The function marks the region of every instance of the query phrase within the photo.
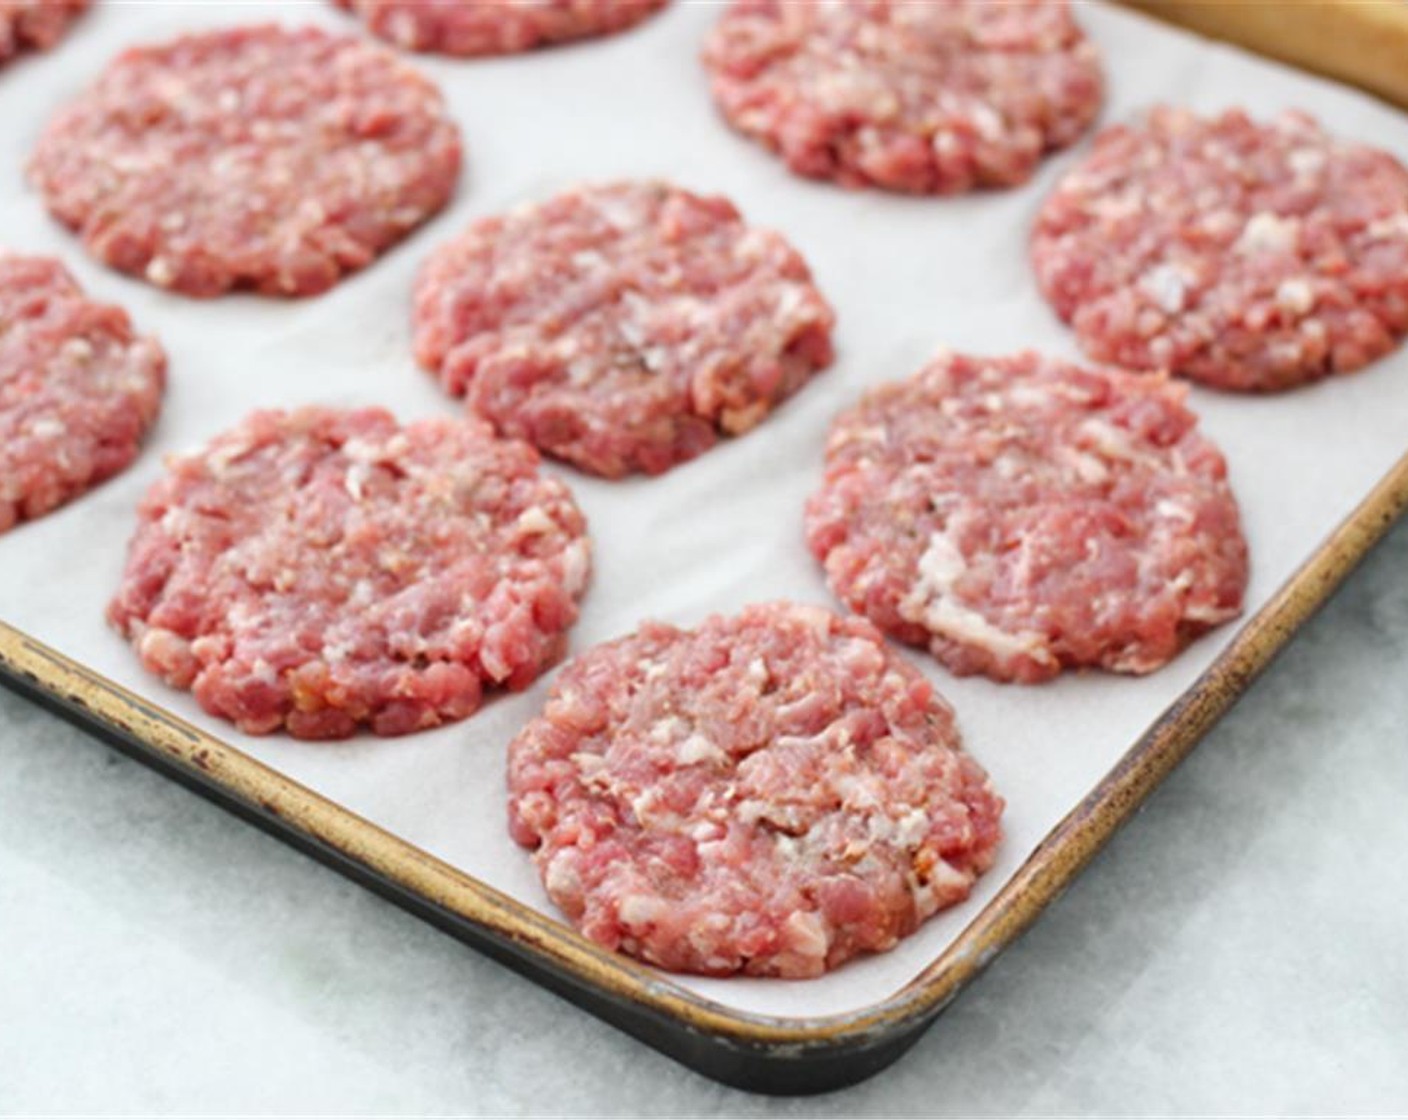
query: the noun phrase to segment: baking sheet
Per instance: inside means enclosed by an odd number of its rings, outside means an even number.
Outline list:
[[[589,516],[597,571],[572,639],[574,651],[630,630],[647,615],[689,625],[707,614],[774,597],[833,603],[801,539],[801,505],[820,478],[822,444],[830,418],[865,386],[910,374],[940,344],[994,354],[1028,345],[1075,357],[1073,340],[1040,300],[1025,263],[1026,233],[1043,195],[1073,154],[1052,159],[1033,183],[1018,191],[949,200],[909,199],[802,182],[715,117],[695,55],[719,5],[684,0],[629,35],[527,57],[470,62],[424,58],[418,63],[441,84],[466,135],[467,171],[451,208],[370,269],[316,300],[287,304],[240,296],[202,303],[168,295],[94,266],[23,185],[21,168],[43,122],[120,48],[190,28],[276,18],[355,31],[355,25],[324,3],[101,3],[51,56],[26,58],[0,72],[0,241],[15,250],[60,255],[94,295],[119,301],[169,349],[172,379],[160,425],[142,458],[124,475],[61,511],[0,537],[0,618],[509,895],[552,914],[528,857],[506,835],[502,762],[504,745],[540,704],[549,677],[525,694],[497,699],[467,723],[407,738],[318,744],[242,736],[143,672],[125,643],[103,626],[102,610],[119,576],[135,503],[160,470],[161,454],[198,445],[256,406],[385,404],[406,419],[455,409],[409,356],[408,300],[413,273],[430,248],[476,217],[584,180],[661,174],[693,189],[728,193],[751,221],[783,230],[807,256],[839,315],[837,363],[756,431],[658,479],[605,484],[556,466]],[[1143,680],[1090,674],[1029,688],[950,678],[919,653],[912,655],[956,706],[967,742],[1009,802],[1002,855],[967,903],[938,917],[891,953],[859,961],[815,982],[675,978],[675,982],[735,1010],[812,1018],[859,1009],[893,994],[931,962],[1065,815],[1234,636],[1236,624],[1203,639],[1167,669]],[[1193,404],[1228,457],[1253,555],[1249,618],[1398,459],[1408,444],[1408,352],[1358,374],[1267,400],[1194,390]],[[1108,121],[1162,99],[1208,111],[1239,103],[1261,116],[1292,105],[1311,109],[1336,131],[1408,154],[1404,117],[1365,97],[1184,34],[1120,9],[1083,4],[1079,16],[1104,52],[1109,79]]]

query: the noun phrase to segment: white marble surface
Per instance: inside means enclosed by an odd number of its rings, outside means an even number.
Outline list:
[[[859,1087],[826,1097],[776,1102],[726,1089],[690,1073],[6,692],[0,702],[0,1112],[312,1112],[867,1115],[1114,1113],[1408,1113],[1408,881],[1402,870],[1408,830],[1408,523],[1396,530],[1271,670],[1023,942],[997,961],[900,1063]]]

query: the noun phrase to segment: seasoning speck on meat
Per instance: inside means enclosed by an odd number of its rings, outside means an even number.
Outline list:
[[[734,0],[713,31],[703,53],[715,100],[733,127],[777,152],[797,175],[834,180],[848,187],[875,187],[911,193],[944,194],[1025,183],[1047,152],[1071,144],[1093,121],[1104,95],[1099,58],[1062,0],[830,0],[821,4],[788,0]]]
[[[22,520],[41,516],[122,470],[137,456],[142,440],[158,415],[165,380],[166,358],[156,341],[136,335],[123,309],[89,299],[59,261],[0,252],[0,533]]]
[[[529,723],[509,747],[510,826],[514,838],[533,851],[548,894],[589,939],[667,969],[721,976],[738,973],[791,978],[815,977],[860,953],[886,951],[937,911],[966,899],[974,881],[994,860],[1003,806],[982,769],[962,748],[951,709],[916,670],[891,651],[870,624],[811,606],[775,603],[749,607],[734,617],[711,617],[693,631],[648,622],[636,634],[586,651],[567,666],[552,686],[543,715]]]
[[[1080,367],[1031,353],[986,359],[944,352],[908,381],[875,388],[836,420],[829,438],[825,481],[806,506],[806,536],[834,591],[856,610],[902,641],[927,646],[935,657],[958,675],[981,673],[1000,681],[1040,682],[1069,667],[1093,666],[1126,673],[1148,673],[1169,661],[1195,636],[1239,614],[1248,578],[1247,549],[1222,454],[1197,430],[1197,418],[1184,404],[1186,389],[1163,378]]]
[[[1304,113],[1288,112],[1263,126],[1236,109],[1208,119],[1182,109],[1159,107],[1134,123],[1101,132],[1088,156],[1061,180],[1041,209],[1032,244],[1032,260],[1041,289],[1090,356],[1131,368],[1168,370],[1214,387],[1242,391],[1282,390],[1323,376],[1355,370],[1391,350],[1408,331],[1408,170],[1386,152],[1331,137]]]
[[[277,296],[305,296],[329,289],[345,274],[361,268],[445,205],[459,174],[460,137],[436,87],[388,50],[350,37],[268,25],[188,35],[160,45],[127,49],[91,87],[49,121],[31,161],[30,175],[53,215],[79,233],[91,254],[108,265],[187,296],[211,297],[239,287]]]
[[[549,200],[479,221],[433,255],[419,277],[414,306],[415,348],[421,363],[501,431],[592,473],[615,478],[634,471],[657,474],[712,447],[720,436],[746,433],[830,361],[833,312],[814,285],[805,261],[780,234],[746,226],[735,207],[724,198],[700,196],[659,182],[627,182],[572,189]]]
[[[144,665],[175,687],[190,689],[203,708],[253,735],[285,728],[296,738],[345,738],[362,725],[383,736],[406,733],[466,717],[478,709],[484,685],[522,689],[561,654],[589,576],[590,556],[584,521],[564,484],[539,475],[537,455],[522,443],[498,440],[479,422],[439,419],[401,426],[383,410],[256,412],[196,454],[176,458],[143,500],[121,587],[109,608],[109,619],[132,642]]]

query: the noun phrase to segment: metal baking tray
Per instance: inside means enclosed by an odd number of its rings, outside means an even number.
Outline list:
[[[405,416],[452,408],[410,361],[405,322],[410,276],[429,248],[476,216],[580,178],[663,173],[691,188],[728,192],[754,221],[783,228],[809,257],[839,312],[840,361],[756,432],[658,480],[598,483],[561,469],[585,505],[598,547],[598,572],[573,649],[626,630],[647,614],[683,620],[781,594],[827,602],[825,586],[801,543],[799,498],[820,478],[820,448],[829,417],[867,384],[908,374],[937,343],[983,352],[1029,345],[1074,356],[1073,342],[1035,296],[1021,251],[1032,212],[1070,154],[1054,160],[1023,190],[952,200],[897,199],[801,182],[715,119],[693,57],[714,6],[684,3],[620,38],[529,57],[486,62],[420,61],[448,92],[469,144],[468,176],[452,209],[385,259],[320,299],[288,305],[245,297],[195,304],[98,269],[14,180],[39,125],[121,45],[157,39],[183,26],[251,21],[259,7],[214,2],[197,6],[98,6],[55,53],[0,72],[0,115],[26,123],[0,139],[0,214],[11,248],[60,255],[95,295],[119,301],[172,352],[172,388],[154,442],[129,472],[62,510],[0,538],[0,681],[683,1063],[729,1084],[767,1093],[822,1092],[862,1080],[894,1061],[971,979],[1042,913],[1408,506],[1408,351],[1359,374],[1273,399],[1232,398],[1195,390],[1194,403],[1229,456],[1255,553],[1248,617],[1197,644],[1168,669],[1140,681],[1090,674],[1033,689],[951,679],[916,652],[911,655],[954,701],[969,744],[1009,798],[1006,854],[969,903],[933,921],[893,953],[839,969],[834,982],[694,981],[667,975],[591,945],[553,916],[523,854],[475,844],[505,843],[502,788],[482,782],[485,765],[542,697],[542,689],[496,701],[464,724],[404,740],[336,746],[244,739],[150,677],[101,621],[141,491],[160,472],[160,452],[199,443],[251,406],[312,401],[389,404]],[[1119,9],[1083,5],[1079,13],[1108,58],[1111,118],[1188,90],[1196,108],[1250,102],[1254,112],[1306,104],[1336,129],[1383,143],[1402,119],[1360,95],[1189,37]],[[437,770],[434,805],[422,810],[421,770],[451,761],[483,786],[489,831],[460,844],[452,821],[417,832],[412,819],[456,812],[457,787]],[[351,29],[329,5],[298,9],[299,18]],[[1105,743],[1084,757],[1071,742],[1108,723]]]

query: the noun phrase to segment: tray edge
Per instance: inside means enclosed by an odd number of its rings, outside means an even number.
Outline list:
[[[1182,696],[1167,708],[1075,808],[1052,829],[1014,875],[933,963],[900,991],[859,1011],[823,1018],[793,1019],[733,1011],[680,988],[641,965],[595,946],[562,924],[489,887],[0,621],[0,680],[242,817],[677,1060],[719,1081],[756,1092],[797,1094],[828,1091],[866,1079],[898,1058],[956,995],[1037,920],[1340,584],[1408,506],[1408,457],[1406,453]]]

